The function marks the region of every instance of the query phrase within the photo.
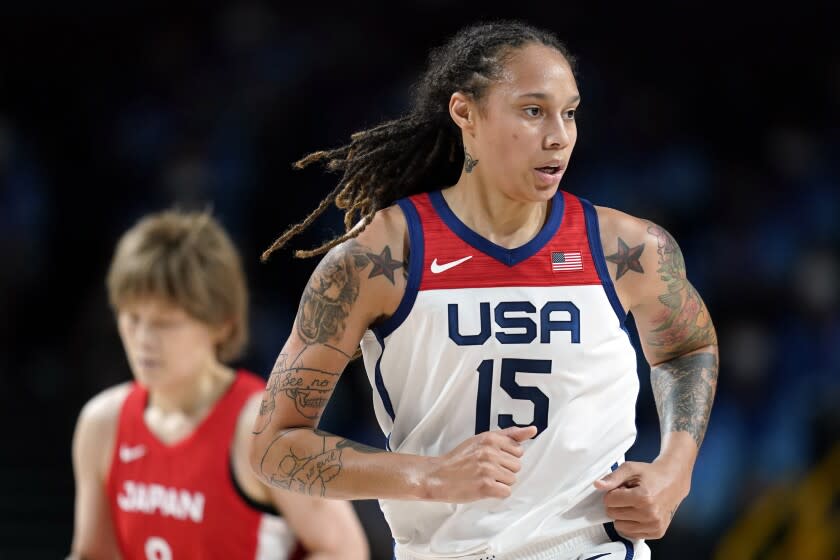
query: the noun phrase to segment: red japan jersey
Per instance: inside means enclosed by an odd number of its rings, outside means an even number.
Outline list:
[[[124,560],[247,559],[287,559],[296,542],[286,522],[272,509],[253,502],[239,488],[233,476],[230,451],[237,422],[243,406],[251,396],[264,390],[264,380],[241,370],[231,385],[206,417],[189,436],[173,444],[165,444],[150,431],[144,421],[144,412],[148,399],[148,390],[135,383],[122,406],[112,460],[106,485],[115,532]]]

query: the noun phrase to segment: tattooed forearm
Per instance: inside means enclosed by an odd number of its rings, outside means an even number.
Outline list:
[[[360,273],[372,264],[368,278],[382,276],[395,285],[395,270],[405,267],[403,262],[393,259],[390,246],[386,246],[377,254],[355,240],[350,240],[346,244],[335,249],[324,257],[306,288],[300,302],[296,324],[299,335],[308,344],[316,344],[339,339],[344,332],[346,320],[359,294],[360,284]]]
[[[330,444],[326,435],[317,436],[320,440],[319,444],[312,446],[316,451],[298,450],[291,446],[288,436],[296,432],[311,431],[302,428],[285,430],[279,433],[267,448],[260,462],[260,472],[266,482],[274,486],[309,495],[325,496],[327,484],[340,473],[342,465],[341,450]]]
[[[301,428],[294,428],[283,431],[277,435],[263,455],[260,464],[260,472],[267,483],[285,489],[309,495],[325,496],[330,482],[338,476],[343,467],[343,450],[350,449],[365,453],[378,453],[383,451],[315,429]],[[308,441],[290,437],[294,435],[307,437]]]
[[[648,228],[648,232],[656,237],[659,267],[657,271],[667,286],[667,292],[660,295],[658,299],[664,308],[655,319],[656,326],[650,333],[648,343],[673,357],[681,355],[686,351],[717,343],[716,336],[712,322],[704,303],[695,289],[686,278],[685,265],[683,256],[676,242],[670,234],[659,226],[651,223]]]
[[[618,241],[618,250],[615,254],[605,257],[607,261],[617,264],[616,280],[620,279],[629,269],[639,273],[645,273],[639,260],[644,249],[644,244],[639,245],[631,248],[619,236]]]
[[[704,438],[716,388],[718,373],[718,362],[716,354],[708,352],[678,357],[651,368],[651,383],[660,420],[660,426],[663,437],[670,432],[686,431],[692,436],[699,448]]]

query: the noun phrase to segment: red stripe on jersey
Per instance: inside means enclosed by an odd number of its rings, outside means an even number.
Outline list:
[[[557,230],[547,243],[532,256],[512,266],[507,265],[465,241],[450,228],[434,207],[427,193],[411,196],[411,200],[417,210],[422,224],[424,243],[424,260],[420,290],[455,289],[493,287],[597,285],[601,283],[591,254],[582,204],[576,196],[561,190],[564,203],[562,220]],[[580,252],[582,269],[554,270],[552,266],[552,252],[567,255]]]

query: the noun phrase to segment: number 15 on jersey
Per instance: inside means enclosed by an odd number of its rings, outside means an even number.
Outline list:
[[[537,429],[536,438],[547,428],[549,407],[549,397],[535,386],[522,386],[516,382],[516,373],[551,374],[551,360],[515,359],[505,358],[501,360],[500,386],[512,399],[531,401],[533,405],[533,420],[525,425],[514,422],[512,414],[502,413],[498,414],[498,427],[503,429],[513,426],[525,427],[534,425]],[[479,378],[476,402],[475,434],[491,430],[491,400],[493,381],[494,360],[489,359],[481,362],[477,369]]]

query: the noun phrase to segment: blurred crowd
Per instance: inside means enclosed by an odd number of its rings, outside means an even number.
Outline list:
[[[56,558],[68,550],[72,525],[71,433],[80,405],[98,390],[130,377],[104,292],[104,274],[117,237],[144,213],[167,207],[211,208],[241,248],[252,290],[251,343],[241,365],[266,376],[290,328],[302,288],[316,261],[296,261],[286,249],[262,265],[258,256],[287,225],[302,219],[336,179],[315,171],[293,172],[290,163],[313,150],[342,144],[352,132],[400,114],[409,105],[409,86],[422,68],[426,51],[470,19],[468,13],[444,19],[444,3],[429,1],[407,9],[413,25],[401,25],[378,9],[349,7],[293,17],[283,8],[248,2],[155,14],[130,5],[120,14],[42,16],[26,13],[18,30],[8,21],[0,71],[0,398],[6,435],[0,456],[0,558]],[[817,474],[837,454],[840,408],[840,49],[819,13],[800,42],[769,35],[757,41],[744,39],[736,23],[721,23],[713,35],[650,25],[637,33],[617,21],[592,21],[579,6],[553,27],[579,57],[579,143],[561,187],[594,202],[652,220],[669,230],[681,245],[690,278],[710,308],[720,338],[720,385],[707,435],[694,472],[692,492],[680,508],[668,536],[651,547],[659,558],[829,558],[840,550],[836,505],[809,523],[802,520],[817,504],[797,501],[805,490],[838,498],[840,487]],[[349,368],[321,426],[376,446],[384,443],[373,419],[369,384],[359,363]],[[643,356],[639,350],[638,439],[628,459],[652,460],[659,450],[659,427]],[[374,502],[358,506],[378,558],[390,558],[390,537]],[[291,245],[305,249],[342,230],[340,213],[332,211]],[[812,547],[792,556],[772,555],[805,540]],[[775,519],[762,514],[768,505],[788,513]]]

